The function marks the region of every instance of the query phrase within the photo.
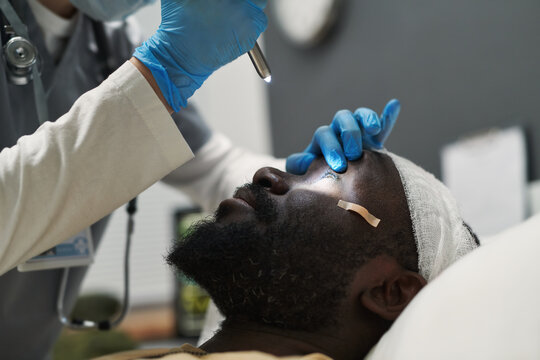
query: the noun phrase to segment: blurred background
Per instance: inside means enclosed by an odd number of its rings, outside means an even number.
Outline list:
[[[252,150],[282,157],[301,150],[308,144],[316,127],[330,123],[336,110],[369,107],[380,113],[388,100],[398,98],[402,104],[401,114],[386,147],[414,161],[446,182],[457,196],[466,219],[479,234],[486,237],[524,220],[540,208],[540,115],[540,1],[464,0],[440,1],[401,0],[269,0],[269,28],[260,42],[273,71],[273,82],[268,87],[256,74],[247,55],[216,72],[191,99],[212,128],[229,136],[235,144]],[[164,263],[163,256],[181,230],[197,211],[186,197],[163,184],[156,184],[140,196],[131,256],[131,311],[123,327],[135,340],[151,346],[175,337],[186,320],[192,321],[190,330],[181,329],[182,336],[196,336],[200,309],[205,307],[205,297],[173,274]],[[83,287],[83,294],[105,293],[121,299],[122,294],[122,270],[126,217],[124,209],[115,212]],[[159,2],[135,14],[147,38],[159,24]],[[171,347],[182,342],[173,340]]]

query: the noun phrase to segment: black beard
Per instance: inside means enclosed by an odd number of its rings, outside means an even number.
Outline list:
[[[352,242],[342,234],[339,224],[327,224],[316,219],[324,219],[324,214],[318,214],[313,210],[287,218],[285,222],[270,221],[267,226],[262,227],[256,219],[239,223],[221,224],[212,219],[200,222],[191,227],[186,236],[177,244],[167,257],[166,261],[207,290],[227,320],[247,320],[288,329],[311,330],[332,324],[336,317],[336,308],[345,297],[347,285],[352,277],[353,271],[364,261],[357,251],[346,245]],[[271,203],[263,199],[267,195],[263,192],[258,199],[256,207],[265,221],[276,218],[275,208],[271,211]],[[223,215],[218,212],[215,217]]]

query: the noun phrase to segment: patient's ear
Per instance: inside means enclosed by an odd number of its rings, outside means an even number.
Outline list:
[[[418,273],[403,268],[394,258],[388,257],[383,257],[383,259],[378,259],[375,270],[377,275],[371,277],[365,285],[364,290],[359,294],[362,305],[367,309],[384,319],[393,321],[397,318],[409,303],[428,282]]]

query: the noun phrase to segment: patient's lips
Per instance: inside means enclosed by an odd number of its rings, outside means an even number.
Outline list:
[[[247,211],[252,213],[254,211],[256,202],[255,197],[248,189],[243,188],[239,188],[235,193],[232,198],[227,199],[221,202],[219,206],[217,214],[217,218],[220,219],[228,217],[232,215],[234,219],[238,216],[242,217],[242,213],[244,213]],[[236,219],[239,220],[240,218]]]
[[[252,192],[245,188],[239,188],[235,193],[233,196],[233,199],[238,201],[243,202],[253,209],[255,209],[256,202],[256,198]]]
[[[234,198],[230,198],[223,201],[222,202],[221,204],[226,205],[230,205],[228,204],[234,205],[238,205],[243,207],[247,207],[251,209],[253,209],[253,208],[248,202],[241,198],[233,197]]]
[[[216,213],[216,220],[227,218],[230,220],[246,220],[245,216],[251,217],[253,214],[260,222],[268,223],[276,219],[278,211],[276,202],[270,197],[268,191],[263,187],[253,183],[249,183],[237,189],[232,198],[222,201]]]

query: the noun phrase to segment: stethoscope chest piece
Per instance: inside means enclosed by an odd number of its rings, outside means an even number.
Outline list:
[[[10,81],[17,85],[25,85],[31,82],[33,77],[33,68],[37,61],[38,57],[38,52],[34,45],[26,39],[20,36],[14,36],[4,45],[4,54],[7,68],[8,68],[7,74]]]

